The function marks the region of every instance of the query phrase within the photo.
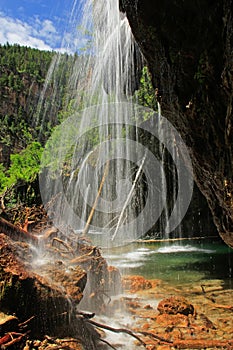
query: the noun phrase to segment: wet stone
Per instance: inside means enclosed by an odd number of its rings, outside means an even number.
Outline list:
[[[194,313],[194,309],[193,305],[188,302],[184,297],[177,296],[174,296],[164,299],[159,303],[157,308],[161,315],[162,314],[174,314],[172,315],[181,314],[186,315],[186,316],[190,314],[193,315]]]
[[[122,283],[125,289],[125,290],[129,290],[133,293],[142,290],[146,290],[152,288],[152,283],[148,280],[146,279],[142,276],[124,276]]]

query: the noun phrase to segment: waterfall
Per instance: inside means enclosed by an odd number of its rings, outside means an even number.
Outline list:
[[[192,179],[191,173],[182,164],[182,173],[177,170],[177,190],[173,201],[181,203],[181,195],[185,193],[184,207],[178,211],[175,203],[173,210],[167,211],[166,207],[168,190],[166,186],[166,175],[162,158],[157,154],[158,148],[163,148],[172,156],[174,149],[171,137],[175,138],[184,159],[190,164],[188,153],[178,133],[168,121],[158,112],[137,104],[134,93],[138,87],[143,61],[143,57],[133,37],[126,15],[119,11],[119,4],[117,0],[99,1],[87,0],[82,3],[81,10],[77,10],[75,1],[71,19],[73,42],[77,42],[80,34],[75,26],[76,14],[82,12],[82,22],[81,26],[86,42],[85,52],[78,54],[78,59],[74,60],[67,86],[70,93],[67,105],[73,104],[73,112],[55,129],[46,145],[42,161],[43,170],[40,179],[41,194],[55,225],[62,229],[65,223],[81,235],[89,235],[94,242],[103,247],[123,245],[138,239],[154,228],[162,213],[166,222],[162,225],[167,233],[175,229],[182,219],[191,198],[192,190],[189,179]],[[151,146],[147,141],[151,136],[156,139],[155,146]],[[60,65],[53,63],[54,70]]]

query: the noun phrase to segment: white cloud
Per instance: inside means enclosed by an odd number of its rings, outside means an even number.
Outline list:
[[[52,21],[47,19],[42,21],[37,17],[35,21],[34,26],[33,34],[38,37],[42,38],[48,43],[52,46],[55,47],[58,42],[59,44],[61,40],[61,36],[57,31]]]
[[[0,12],[0,43],[4,45],[7,41],[11,44],[18,44],[31,47],[36,48],[43,50],[54,50],[60,45],[61,37],[57,31],[54,25],[51,21],[47,19],[42,21],[38,18],[36,18],[33,25],[24,22],[18,19],[7,16]]]
[[[76,29],[71,32],[66,32],[64,35],[63,39],[62,44],[64,48],[68,48],[65,50],[72,53],[82,50],[80,51],[87,49],[90,45],[90,38],[79,33],[77,29]]]

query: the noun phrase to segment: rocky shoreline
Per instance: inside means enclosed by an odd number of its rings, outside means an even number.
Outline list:
[[[201,283],[180,285],[178,288],[168,284],[160,280],[146,280],[141,276],[129,276],[124,279],[129,293],[132,293],[132,298],[127,298],[126,303],[128,310],[134,317],[134,331],[138,331],[145,335],[148,334],[144,339],[147,349],[152,350],[157,349],[214,349],[218,348],[223,349],[233,349],[233,320],[232,316],[233,308],[233,292],[230,286],[225,286],[222,280],[203,280]],[[157,306],[154,306],[156,300]]]
[[[67,235],[52,227],[46,227],[41,235],[33,235],[4,221],[2,227],[4,233],[0,233],[0,262],[1,282],[0,305],[0,343],[1,349],[47,350],[54,349],[94,350],[99,349],[126,349],[135,350],[143,347],[148,350],[173,349],[233,349],[233,317],[233,287],[220,280],[203,280],[198,283],[187,283],[174,286],[161,280],[149,280],[141,276],[121,276],[117,268],[108,265],[99,248],[93,245],[84,237],[79,237],[67,227]],[[120,339],[116,343],[114,338],[108,335],[118,333]],[[115,322],[118,314],[120,321],[118,328]],[[125,336],[130,339],[130,346],[128,341],[124,342]],[[106,315],[105,323],[100,321]]]

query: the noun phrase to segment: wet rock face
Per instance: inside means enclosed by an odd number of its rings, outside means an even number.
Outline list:
[[[206,198],[212,213],[214,221],[220,235],[229,246],[233,247],[233,174],[232,151],[233,129],[232,121],[233,93],[233,0],[220,1],[200,0],[188,2],[178,1],[130,0],[120,0],[120,9],[126,12],[134,35],[148,63],[153,80],[154,87],[158,88],[163,116],[170,120],[180,133],[189,150],[193,165],[194,178],[199,188]]]

